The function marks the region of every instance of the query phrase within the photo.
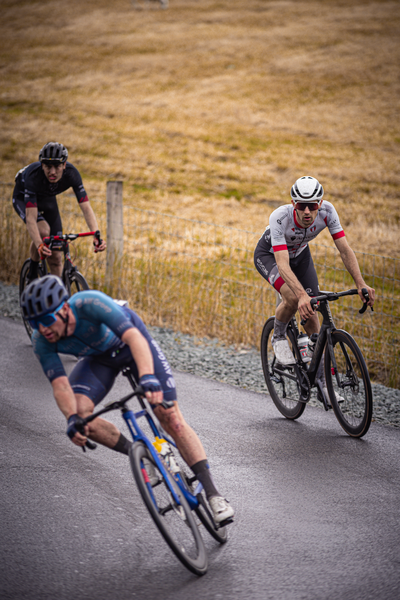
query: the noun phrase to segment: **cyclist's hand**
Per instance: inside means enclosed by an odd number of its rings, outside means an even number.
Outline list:
[[[49,247],[43,242],[38,246],[37,251],[39,255],[40,259],[44,259],[47,257],[53,255]]]
[[[358,294],[359,294],[364,304],[366,301],[362,293],[362,289],[366,289],[368,293],[369,297],[369,300],[367,301],[367,305],[371,307],[374,305],[375,299],[375,289],[370,287],[365,284],[362,284],[358,289]]]
[[[106,248],[106,244],[105,240],[99,239],[96,236],[93,241],[94,249],[94,251],[95,253],[104,251]]]
[[[302,319],[304,321],[311,317],[315,314],[315,312],[310,303],[311,298],[309,297],[307,293],[304,293],[300,298],[298,302],[298,310]]]
[[[141,385],[145,393],[146,398],[153,404],[158,404],[162,402],[163,398],[163,393],[161,385],[158,379],[154,375],[150,374],[147,374],[140,377],[139,381],[139,385]]]
[[[68,425],[66,433],[73,443],[79,446],[84,446],[87,440],[86,436],[82,433],[81,434],[82,430],[86,435],[88,432],[88,427],[83,427],[83,419],[77,414],[72,414],[68,419]]]

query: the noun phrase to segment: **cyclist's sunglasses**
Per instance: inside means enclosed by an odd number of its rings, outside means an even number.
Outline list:
[[[57,168],[64,163],[58,160],[42,160],[42,164],[47,165],[45,166],[49,167],[53,166]]]
[[[310,211],[314,211],[318,210],[319,206],[319,203],[317,202],[297,202],[295,208],[301,211],[305,211],[306,207],[308,207]]]
[[[45,327],[49,327],[54,324],[57,320],[56,316],[59,311],[64,306],[65,302],[63,302],[57,309],[57,311],[44,315],[35,319],[29,319],[28,321],[31,327],[35,329],[39,329],[40,324],[44,326]]]

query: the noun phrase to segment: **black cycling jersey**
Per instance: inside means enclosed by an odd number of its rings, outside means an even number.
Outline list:
[[[26,208],[37,207],[39,212],[44,211],[50,202],[59,194],[72,187],[79,204],[88,200],[79,171],[71,163],[67,162],[66,167],[60,180],[56,183],[51,183],[47,178],[44,173],[40,162],[35,162],[23,168],[16,174],[15,181],[16,182],[13,196],[20,200],[23,199]]]
[[[62,224],[57,202],[56,196],[61,193],[72,187],[79,204],[89,201],[79,172],[71,163],[67,162],[62,178],[56,183],[51,183],[47,178],[44,173],[40,162],[35,162],[25,167],[18,172],[15,177],[15,185],[13,193],[13,205],[14,209],[24,222],[26,222],[26,209],[37,207],[38,211],[38,216],[37,221],[45,220],[50,226],[50,235],[62,235]]]

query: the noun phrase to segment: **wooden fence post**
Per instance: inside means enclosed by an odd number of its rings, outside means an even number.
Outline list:
[[[123,186],[123,181],[108,181],[106,194],[107,208],[107,248],[106,271],[106,284],[109,291],[113,288],[112,283],[114,279],[119,280],[121,263],[123,254],[123,196],[122,192]]]

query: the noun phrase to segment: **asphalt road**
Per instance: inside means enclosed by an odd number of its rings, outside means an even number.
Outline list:
[[[209,555],[209,572],[200,579],[190,573],[179,563],[157,531],[135,487],[127,458],[100,447],[86,454],[71,444],[65,434],[65,421],[54,402],[51,389],[34,356],[22,325],[0,318],[0,474],[0,599],[5,600],[63,600],[72,598],[94,600],[158,599],[300,600],[385,599],[400,597],[400,477],[400,430],[373,423],[365,439],[353,440],[343,432],[332,413],[309,407],[298,422],[290,422],[281,417],[267,396],[181,373],[175,373],[182,412],[205,444],[216,483],[236,509],[235,523],[229,527],[229,542],[221,547],[204,533]],[[126,383],[120,378],[108,398],[116,399],[126,391]],[[69,357],[65,364],[69,370],[75,363]],[[120,424],[120,416],[113,413],[112,420]]]

